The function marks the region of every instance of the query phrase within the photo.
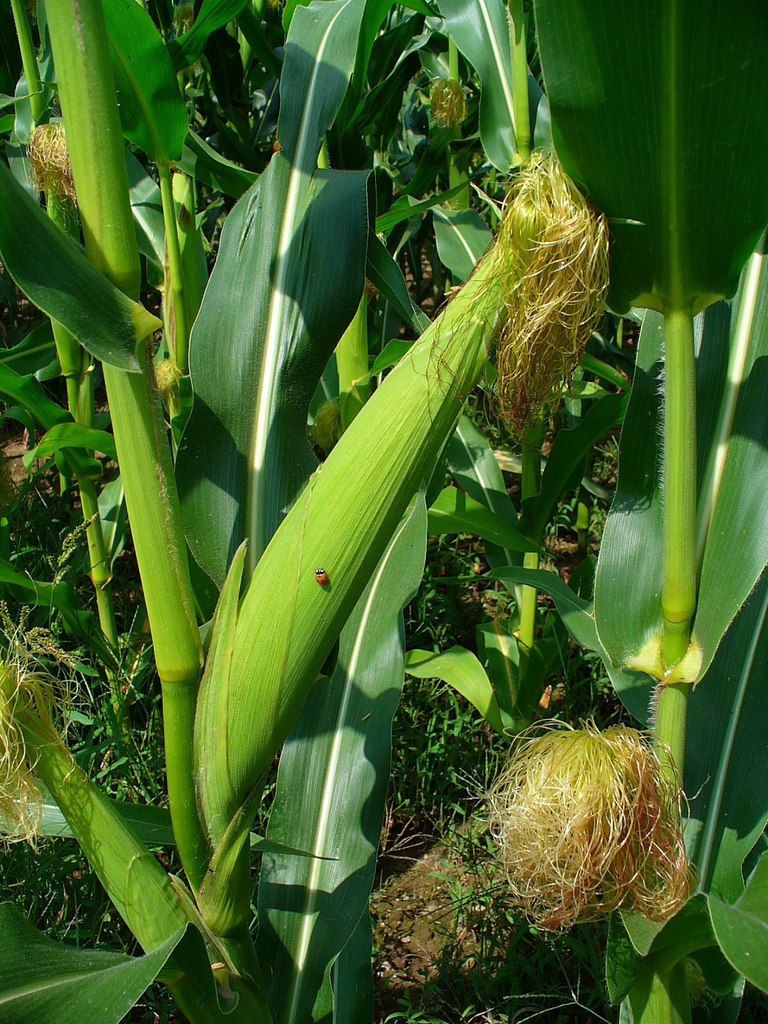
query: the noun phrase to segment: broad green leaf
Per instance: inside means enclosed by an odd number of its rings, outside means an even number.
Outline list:
[[[364,281],[368,199],[367,172],[316,170],[320,142],[343,98],[353,61],[362,0],[331,0],[296,12],[288,42],[281,86],[281,113],[278,129],[282,146],[258,182],[231,212],[224,227],[218,258],[190,339],[190,368],[196,401],[180,447],[176,471],[189,545],[200,566],[220,585],[236,548],[248,537],[247,576],[317,462],[305,436],[307,411],[325,364],[357,308]],[[315,52],[311,58],[294,39]],[[244,295],[242,280],[252,282]]]
[[[730,331],[725,317],[718,323],[713,315],[705,321],[700,364],[709,351],[730,353],[728,367],[717,367],[710,377],[723,373],[722,394],[714,386],[715,380],[706,380],[697,390],[700,423],[709,423],[713,429],[707,450],[708,466],[702,467],[699,506],[703,548],[700,584],[693,639],[702,648],[702,675],[706,670],[726,629],[752,590],[768,561],[768,412],[765,401],[768,390],[768,258],[760,247],[747,265],[730,311]]]
[[[171,822],[170,812],[167,808],[121,801],[109,798],[109,803],[143,843],[150,847],[159,846],[175,846],[176,843]],[[74,838],[74,833],[57,804],[49,796],[42,806],[42,818],[36,833],[42,836],[66,838]],[[259,853],[286,853],[294,856],[313,857],[312,853],[272,842],[252,832],[250,836],[250,848]]]
[[[125,136],[135,145],[142,149],[153,163],[165,165],[180,160],[188,127],[187,112],[170,58],[154,23],[141,5],[132,0],[102,0],[117,92],[121,123]]]
[[[186,33],[168,43],[167,49],[176,72],[184,70],[197,62],[200,58],[210,35],[233,20],[246,5],[247,0],[203,0],[191,29]]]
[[[537,541],[542,537],[547,522],[560,499],[569,491],[577,486],[583,475],[586,456],[597,442],[607,434],[610,429],[622,421],[626,402],[622,395],[611,395],[604,397],[592,406],[575,428],[558,430],[546,462],[539,493],[523,500],[518,530],[526,536]]]
[[[25,338],[11,349],[0,349],[0,362],[21,376],[35,375],[57,361],[56,351],[49,319],[28,333]]]
[[[137,227],[137,235],[140,252],[162,272],[165,260],[165,242],[164,225],[160,191],[159,187],[133,153],[126,149],[126,163],[129,185],[131,206]]]
[[[593,606],[578,596],[554,573],[543,570],[532,570],[510,566],[495,568],[488,574],[489,578],[506,580],[534,587],[550,596],[565,626],[576,643],[580,646],[600,654],[613,684],[629,712],[641,722],[646,723],[653,683],[646,674],[613,664],[599,638],[594,616]]]
[[[684,786],[689,799],[686,844],[691,858],[697,868],[701,889],[728,903],[734,903],[743,892],[742,865],[768,822],[768,783],[765,767],[768,750],[763,724],[767,706],[764,669],[768,662],[768,573],[764,577],[727,632],[708,671],[689,697]]]
[[[418,214],[429,211],[457,195],[461,190],[466,188],[466,183],[463,182],[446,191],[419,202],[414,201],[411,196],[405,195],[402,200],[398,200],[387,212],[377,217],[376,222],[376,232],[387,235],[395,225]]]
[[[175,845],[169,810],[165,808],[119,801],[110,799],[110,803],[143,842],[150,846]],[[42,806],[42,818],[38,831],[40,835],[54,837],[73,837],[73,832],[61,810],[50,797]]]
[[[397,364],[410,348],[413,342],[392,339],[384,348],[374,361],[370,371],[370,378]]]
[[[101,526],[104,536],[109,566],[113,567],[114,561],[123,549],[127,536],[127,513],[124,489],[120,475],[103,487],[98,500]]]
[[[43,429],[49,429],[58,423],[66,422],[71,419],[70,414],[59,405],[51,400],[38,380],[33,376],[22,376],[4,363],[0,363],[0,394],[23,407]]]
[[[282,69],[282,61],[273,50],[262,27],[260,14],[256,15],[250,5],[246,5],[239,12],[237,16],[237,25],[250,46],[254,58],[272,75],[276,78],[280,77]]]
[[[768,991],[768,854],[763,854],[742,895],[733,906],[710,895],[709,905],[712,922],[719,944],[730,963],[753,984],[764,992]]]
[[[457,488],[445,488],[429,508],[429,530],[431,534],[466,533],[473,533],[509,550],[524,551],[539,551],[538,545],[525,538],[482,504]]]
[[[373,231],[369,233],[366,274],[370,280],[404,320],[419,334],[428,326],[429,320],[414,303],[410,296],[406,282],[399,267],[383,243]]]
[[[433,222],[436,243],[441,262],[450,270],[455,282],[459,283],[465,280],[473,270],[474,266],[488,247],[492,239],[492,233],[474,210],[453,210],[436,206],[433,210]]]
[[[480,502],[508,524],[511,528],[516,529],[518,517],[509,497],[501,470],[486,437],[465,414],[461,419],[446,448],[448,466],[458,485],[474,500]],[[486,556],[493,567],[515,564],[515,555],[507,548],[486,544]]]
[[[365,916],[373,879],[389,772],[392,720],[402,689],[404,640],[401,610],[419,587],[426,549],[426,511],[420,495],[394,536],[341,634],[337,664],[331,679],[318,679],[281,754],[276,795],[268,830],[268,839],[295,843],[328,860],[265,856],[259,886],[259,948],[272,967],[266,981],[274,1016],[284,1024],[309,1021],[328,968]],[[339,996],[347,1003],[349,992]],[[369,959],[371,936],[368,924]]]
[[[611,920],[606,968],[606,978],[612,1004],[619,1003],[627,994],[637,978],[655,971],[660,974],[668,972],[681,960],[702,949],[715,945],[715,938],[707,909],[707,903],[702,895],[688,901],[676,915],[663,925],[657,926],[656,933],[646,953],[641,956],[634,947],[619,914],[614,914]]]
[[[198,181],[237,199],[241,197],[258,177],[252,171],[242,168],[223,157],[212,148],[190,128],[188,132],[179,166],[181,170]]]
[[[371,968],[371,916],[367,906],[359,919],[358,924],[333,965],[331,980],[336,1020],[352,1023],[366,1024],[373,1019],[375,994],[373,974]]]
[[[509,26],[506,6],[499,0],[439,0],[440,11],[445,19],[447,31],[459,49],[479,74],[482,86],[480,109],[480,134],[484,150],[491,163],[501,172],[508,173],[513,165],[516,149]]]
[[[695,312],[718,297],[729,297],[736,291],[740,271],[768,221],[768,113],[754,98],[768,92],[768,64],[762,59],[768,27],[768,8],[751,0],[737,0],[724,6],[719,0],[686,0],[650,4],[645,0],[590,0],[535,0],[539,52],[554,125],[555,144],[570,173],[583,183],[597,206],[612,218],[610,307],[620,312],[635,304],[662,310],[670,302],[680,308],[693,302]],[[625,74],[630,59],[634,73]]]
[[[18,285],[38,307],[62,324],[96,357],[121,369],[139,372],[140,366],[135,354],[136,345],[161,325],[160,321],[117,289],[89,263],[79,246],[49,219],[39,206],[16,181],[4,165],[0,164],[0,255],[7,269]]]
[[[54,583],[35,580],[6,560],[0,560],[0,582],[12,588],[15,597],[20,603],[34,605],[53,614],[54,610],[60,613],[66,629],[69,633],[86,640],[91,650],[97,653],[104,664],[114,671],[117,667],[114,652],[104,639],[94,613],[82,609],[76,593],[70,584],[61,580]]]
[[[661,414],[661,382],[663,378],[663,319],[658,313],[648,312],[644,318],[637,354],[634,379],[621,437],[618,486],[603,534],[594,585],[595,619],[601,643],[613,664],[622,666],[638,654],[649,637],[660,636],[663,628],[661,606],[662,540],[661,464],[659,427]]]
[[[768,361],[768,318],[763,297],[768,281],[766,257],[758,250],[745,269],[734,301],[713,304],[697,320],[697,416],[699,495],[699,557],[703,564],[692,640],[702,653],[698,679],[707,671],[725,631],[752,590],[768,559],[768,494],[766,490],[768,425],[763,398]],[[651,310],[645,314],[638,348],[635,376],[621,440],[618,488],[603,536],[595,583],[595,615],[601,640],[614,664],[632,664],[646,643],[662,635],[662,616],[660,604],[662,549],[661,444],[663,361],[663,319]],[[644,669],[661,672],[651,654],[642,661]]]
[[[63,448],[82,448],[100,452],[115,460],[117,459],[113,434],[77,423],[62,423],[53,426],[45,435],[35,448],[24,457],[25,465],[30,466],[32,459],[43,459],[55,453]]]
[[[161,946],[144,956],[133,958],[122,954],[79,949],[47,938],[29,923],[12,904],[3,904],[0,908],[0,1018],[7,1024],[69,1024],[118,1024],[161,970],[181,938],[183,930],[176,931]]]
[[[473,653],[460,646],[455,646],[443,653],[437,653],[413,649],[407,652],[405,664],[407,673],[418,678],[439,678],[454,688],[471,703],[498,733],[504,734],[504,723],[501,710],[492,685],[482,665]]]
[[[397,129],[403,102],[403,95],[419,67],[419,50],[430,41],[430,32],[424,28],[424,19],[418,15],[395,20],[391,27],[378,35],[374,42],[367,69],[368,89],[351,122],[345,124],[346,139],[350,142],[356,137],[368,135],[381,140],[384,145],[392,138]],[[408,191],[413,195],[425,193],[415,193],[409,187]]]

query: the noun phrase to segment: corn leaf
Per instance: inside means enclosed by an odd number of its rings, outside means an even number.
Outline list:
[[[646,673],[632,670],[612,662],[598,635],[593,605],[577,595],[555,573],[542,570],[532,570],[510,566],[495,568],[488,574],[491,579],[501,579],[534,587],[551,597],[560,616],[573,639],[578,645],[601,655],[612,682],[627,710],[639,721],[645,723],[649,712],[649,704],[653,681]]]
[[[79,246],[49,219],[39,206],[17,182],[6,166],[0,163],[0,254],[7,269],[18,285],[38,307],[67,328],[87,350],[101,360],[124,370],[139,372],[140,366],[135,354],[136,345],[162,324],[158,319],[115,287],[89,263]]]
[[[331,976],[333,1008],[337,1020],[349,1022],[349,1024],[367,1024],[374,1017],[374,982],[371,966],[371,914],[366,906],[352,935],[347,941],[333,966]]]
[[[125,136],[144,151],[154,164],[166,164],[180,160],[188,128],[187,112],[170,58],[154,23],[143,7],[131,0],[102,0],[117,92],[121,123]]]
[[[556,148],[567,169],[585,186],[597,206],[612,218],[610,307],[625,311],[632,303],[662,310],[673,293],[696,305],[694,313],[718,297],[731,297],[738,284],[738,275],[768,221],[768,115],[764,106],[753,99],[768,92],[768,64],[762,59],[768,27],[768,9],[749,0],[740,0],[724,5],[717,0],[676,0],[650,9],[646,0],[592,0],[536,0],[534,7],[542,69],[554,124]],[[632,62],[633,75],[626,75],[627,60]]]
[[[194,23],[188,32],[169,42],[167,48],[176,72],[184,70],[197,62],[200,58],[210,35],[236,17],[246,5],[247,0],[203,0]]]
[[[128,176],[131,206],[137,229],[137,238],[140,252],[161,273],[165,260],[165,247],[164,226],[160,190],[157,184],[137,158],[126,148],[126,165]]]
[[[429,320],[414,303],[410,296],[406,282],[398,265],[383,243],[372,230],[369,235],[367,258],[367,276],[403,319],[419,334],[429,325]]]
[[[63,422],[54,426],[48,431],[35,448],[24,456],[25,465],[29,467],[33,459],[43,459],[64,448],[81,448],[94,450],[102,453],[116,461],[115,443],[113,435],[105,431],[89,427],[82,424]]]
[[[460,283],[468,277],[475,265],[491,242],[492,233],[474,210],[453,210],[449,208],[435,207],[433,211],[433,222],[436,243],[441,262],[450,270],[456,284]]]
[[[655,933],[643,955],[639,954],[631,941],[632,933],[625,930],[617,913],[612,920],[606,973],[611,1002],[617,1004],[625,997],[639,976],[652,972],[665,973],[683,958],[717,944],[708,913],[706,899],[700,895],[690,900],[674,917],[665,924],[651,925]],[[625,926],[629,919],[627,915],[623,915]],[[730,988],[736,979],[730,978]]]
[[[328,969],[354,931],[366,907],[372,884],[389,772],[391,723],[402,689],[404,641],[401,610],[416,591],[421,578],[426,550],[426,512],[421,496],[398,529],[341,634],[337,665],[331,678],[318,680],[281,754],[276,793],[267,835],[272,841],[296,843],[323,860],[270,855],[263,859],[259,895],[259,947],[272,966],[268,982],[268,994],[275,1017],[285,1024],[309,1021]]]
[[[484,505],[513,528],[517,527],[517,514],[509,497],[501,470],[487,439],[475,424],[467,416],[463,416],[446,447],[448,467],[457,483],[470,497]],[[491,566],[513,565],[517,556],[509,549],[487,542],[486,555]]]
[[[0,1016],[6,1024],[27,1024],[31,1020],[43,1024],[118,1024],[161,970],[181,938],[183,927],[171,935],[164,943],[146,955],[134,958],[122,954],[80,949],[54,941],[37,931],[11,903],[0,906]]]
[[[756,862],[756,852],[768,818],[768,790],[764,769],[768,749],[762,724],[765,714],[765,666],[768,662],[768,576],[764,576],[750,601],[745,604],[720,645],[710,669],[689,697],[684,786],[688,797],[685,833],[688,855],[696,868],[699,892],[706,895],[710,913],[702,916],[703,898],[701,894],[666,925],[654,924],[634,915],[624,915],[624,926],[612,922],[608,958],[609,984],[613,1001],[619,1001],[639,975],[651,968],[669,966],[681,948],[684,955],[718,942],[731,965],[759,986],[766,983],[762,967],[768,956],[768,902],[766,898],[766,857],[762,855],[745,892],[744,879]],[[696,956],[712,989],[724,995],[733,989],[736,977],[715,948]]]
[[[58,363],[50,320],[46,320],[27,334],[21,342],[9,349],[0,351],[0,362],[21,376],[32,375],[40,379],[45,371],[54,363],[58,368]],[[60,370],[56,370],[55,376],[60,375]]]
[[[594,402],[575,428],[559,430],[548,456],[542,477],[540,491],[523,501],[518,530],[526,536],[537,541],[542,537],[546,524],[561,498],[577,486],[583,477],[586,457],[596,443],[606,435],[613,427],[622,422],[627,402],[625,396],[609,394]]]
[[[701,676],[705,672],[726,629],[754,587],[768,560],[768,412],[765,397],[768,392],[768,257],[760,247],[746,267],[737,294],[729,307],[705,318],[701,357],[697,362],[708,370],[698,389],[700,434],[708,428],[707,463],[702,464],[699,506],[700,531],[703,550],[699,598],[693,634],[703,653]],[[728,367],[723,366],[721,353],[730,352]],[[727,346],[720,341],[724,334],[728,339]]]
[[[764,829],[768,816],[768,786],[764,769],[768,751],[763,723],[766,712],[765,667],[768,662],[768,573],[764,577],[727,632],[707,673],[690,695],[686,745],[685,789],[690,798],[686,843],[699,874],[701,888],[728,903],[734,903],[743,891],[742,866]]]
[[[470,702],[497,732],[503,735],[505,731],[505,722],[492,684],[478,658],[471,652],[460,646],[455,646],[441,654],[413,649],[408,651],[406,657],[406,672],[417,678],[438,678],[449,684]]]
[[[488,158],[499,171],[510,172],[516,149],[509,26],[506,7],[500,0],[439,0],[440,11],[445,19],[447,31],[458,48],[479,74],[482,85],[480,112],[480,134],[483,147]]]
[[[710,897],[709,905],[712,921],[719,944],[731,964],[749,981],[763,991],[768,991],[768,854],[763,854],[742,895],[732,906],[714,897]]]
[[[0,365],[0,394],[23,407],[43,429],[47,430],[60,423],[71,421],[70,413],[50,399],[38,380],[32,375],[22,376],[3,361]]]
[[[306,439],[306,413],[325,364],[357,308],[364,282],[367,223],[367,172],[318,171],[316,165],[322,134],[329,128],[342,99],[353,64],[362,0],[330,0],[297,11],[289,37],[281,85],[281,112],[278,131],[282,147],[259,180],[229,215],[223,233],[219,255],[191,336],[190,367],[196,401],[180,447],[177,469],[183,516],[191,550],[202,568],[220,585],[236,548],[248,538],[246,577],[317,462]],[[244,295],[242,280],[253,283]]]
[[[594,587],[595,615],[600,641],[614,664],[624,664],[640,650],[649,636],[660,635],[663,628],[661,605],[662,543],[661,464],[659,427],[661,415],[661,382],[663,378],[663,318],[656,312],[645,314],[638,347],[634,379],[621,437],[619,478],[611,510],[603,534]]]
[[[253,184],[257,177],[254,173],[238,166],[220,155],[190,128],[187,136],[179,166],[182,171],[199,181],[237,199]]]
[[[768,419],[763,395],[768,384],[768,315],[764,301],[768,280],[768,259],[759,249],[746,266],[734,300],[716,304],[699,316],[697,356],[697,429],[699,453],[699,553],[702,569],[693,638],[703,657],[696,679],[703,678],[725,633],[768,562],[768,460]],[[635,376],[620,445],[620,475],[612,509],[606,522],[595,580],[595,615],[601,642],[614,664],[628,664],[663,627],[660,602],[662,552],[661,461],[659,425],[662,413],[663,352],[663,319],[651,310],[645,314],[639,342]]]
[[[497,545],[516,551],[535,551],[540,550],[537,545],[524,537],[515,529],[509,526],[485,506],[457,488],[449,486],[441,492],[429,508],[429,530],[431,534],[473,533]]]

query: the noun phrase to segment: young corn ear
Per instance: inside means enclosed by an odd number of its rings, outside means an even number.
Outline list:
[[[452,78],[438,78],[432,85],[430,89],[430,103],[433,119],[441,127],[451,128],[461,124],[465,120],[467,113],[467,108],[461,83]]]
[[[538,153],[518,176],[507,198],[495,252],[502,281],[502,298],[508,314],[497,346],[498,394],[501,413],[519,435],[541,420],[552,395],[557,402],[562,388],[578,364],[587,341],[599,319],[608,288],[608,231],[606,222],[567,177],[555,158]]]
[[[680,821],[681,787],[655,754],[651,737],[620,725],[601,732],[590,722],[580,729],[551,729],[523,735],[490,795],[490,824],[508,880],[510,898],[536,923],[553,930],[607,915],[618,908],[637,911],[653,921],[667,920],[687,901],[691,887]]]
[[[360,412],[306,488],[270,542],[254,572],[238,613],[232,610],[217,616],[215,660],[206,671],[199,697],[195,728],[195,755],[198,803],[214,859],[200,892],[201,911],[213,930],[240,928],[239,911],[228,903],[223,890],[234,882],[228,875],[246,841],[260,779],[290,730],[311,687],[420,481],[428,476],[460,412],[463,400],[483,371],[496,326],[498,286],[493,261],[487,260],[424,334]],[[329,579],[321,585],[314,574],[317,567],[323,567]],[[228,581],[221,601],[232,602]],[[247,871],[246,858],[239,857],[240,872]]]
[[[20,673],[7,663],[0,663],[0,835],[7,841],[34,841],[42,815],[42,796],[34,773],[35,757],[28,750],[23,731],[17,717],[18,708],[30,699],[38,707],[45,727],[55,737],[55,731],[51,720],[50,709],[53,705],[53,694],[50,682],[44,676]]]
[[[66,200],[73,205],[77,202],[64,126],[61,121],[38,125],[31,134],[28,146],[28,154],[34,179],[39,189],[47,194],[52,193],[59,201]]]

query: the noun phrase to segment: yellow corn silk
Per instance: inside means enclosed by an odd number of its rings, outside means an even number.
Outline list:
[[[620,908],[637,911],[652,920],[667,920],[686,902],[690,892],[690,873],[686,860],[680,820],[681,788],[656,755],[650,736],[620,725],[600,732],[592,722],[579,729],[538,727],[522,735],[490,796],[490,827],[498,846],[513,901],[536,923],[553,930],[605,916]]]

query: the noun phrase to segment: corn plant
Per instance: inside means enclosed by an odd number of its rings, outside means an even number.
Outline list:
[[[368,239],[368,173],[327,170],[320,146],[346,95],[362,27],[370,36],[362,2],[336,1],[293,12],[282,77],[278,152],[226,221],[215,271],[188,342],[195,403],[191,412],[171,389],[185,378],[188,304],[168,166],[182,159],[185,125],[172,62],[149,18],[134,5],[51,5],[46,12],[87,260],[5,170],[0,170],[4,192],[2,257],[15,279],[38,305],[102,360],[115,441],[73,431],[60,414],[59,448],[86,443],[117,454],[163,693],[166,756],[173,834],[186,879],[170,879],[126,820],[76,766],[50,721],[50,685],[20,670],[5,679],[3,701],[16,757],[33,763],[120,913],[150,958],[134,961],[137,979],[164,963],[163,976],[189,1019],[302,1019],[329,993],[327,973],[350,937],[359,936],[349,959],[365,950],[366,905],[386,774],[387,742],[373,765],[377,780],[365,778],[331,833],[340,759],[359,758],[360,723],[385,734],[396,694],[398,614],[419,578],[425,519],[419,499],[401,527],[400,519],[435,463],[467,392],[484,368],[496,317],[496,285],[490,261],[405,359],[365,408],[324,465],[306,481],[313,464],[305,433],[306,411],[319,374],[360,304]],[[306,859],[305,906],[295,907],[284,891],[297,888],[273,863],[260,888],[263,949],[255,949],[251,932],[251,828],[266,772],[342,632],[336,663],[322,716],[337,722],[330,752],[316,721],[307,756],[327,766],[315,815],[290,816],[299,780],[290,781],[291,756],[280,770],[293,794],[284,812],[280,789],[271,832],[293,838],[261,844],[274,857]],[[158,324],[138,303],[140,264],[130,203],[123,133],[157,166],[165,232],[168,359],[178,370],[166,388],[172,428],[186,419],[174,472],[158,394],[161,379],[148,354],[146,336]],[[222,591],[204,646],[194,616],[205,597],[193,589],[182,522],[193,555]],[[34,385],[7,372],[5,389],[45,426],[47,407]],[[351,849],[337,845],[373,790],[370,820]],[[40,1004],[11,986],[8,1000],[29,1014]],[[336,909],[316,918],[328,898],[322,882],[339,890]],[[380,247],[378,272],[391,279],[395,264]],[[344,510],[349,525],[328,529],[330,509]],[[269,931],[277,932],[289,957],[282,963]],[[235,274],[245,272],[252,285],[247,302]],[[360,448],[368,452],[362,473],[350,469]],[[356,990],[337,987],[333,999],[341,1006]],[[395,430],[383,429],[381,408],[389,408]],[[193,59],[190,31],[183,61]],[[117,1020],[125,1000],[109,1009]]]
[[[490,542],[494,576],[519,589],[519,636],[504,642],[497,678],[460,650],[436,660],[412,652],[408,670],[441,674],[468,695],[501,733],[516,732],[531,719],[548,644],[535,634],[536,590],[548,592],[576,642],[599,652],[626,707],[643,722],[654,692],[653,730],[666,772],[685,774],[688,856],[698,872],[692,897],[669,922],[613,915],[608,962],[608,990],[627,1021],[691,1020],[690,996],[700,976],[735,1020],[745,977],[765,989],[765,862],[756,846],[768,816],[760,772],[766,753],[757,731],[765,640],[763,425],[758,401],[762,380],[762,251],[750,255],[768,221],[762,108],[744,98],[764,91],[765,16],[746,0],[727,12],[679,1],[658,12],[638,3],[535,3],[545,96],[526,67],[526,17],[518,0],[440,0],[448,63],[433,51],[423,0],[391,14],[364,0],[288,3],[281,16],[260,6],[205,1],[188,31],[159,3],[153,20],[131,0],[47,0],[36,55],[26,10],[13,3],[24,72],[0,178],[0,255],[17,284],[52,319],[56,351],[72,397],[67,411],[49,399],[36,377],[0,365],[0,390],[44,434],[37,455],[58,453],[65,478],[77,480],[88,525],[90,572],[100,598],[98,631],[63,585],[30,580],[5,561],[0,579],[31,602],[52,604],[77,637],[94,633],[99,654],[119,680],[120,653],[104,588],[118,541],[96,517],[97,451],[117,457],[162,691],[170,824],[184,875],[170,875],[152,853],[148,817],[108,799],[77,764],[56,729],[54,683],[23,665],[7,665],[0,676],[4,746],[25,770],[3,789],[2,818],[22,807],[21,834],[35,825],[34,775],[43,782],[145,956],[135,958],[61,950],[3,907],[6,960],[0,999],[9,1019],[119,1020],[152,979],[164,980],[190,1021],[371,1019],[368,909],[388,767],[390,728],[404,667],[401,611],[422,575],[426,533],[472,529]],[[480,259],[488,234],[467,209],[437,212],[435,231],[462,290],[431,324],[414,307],[392,253],[408,252],[423,214],[441,198],[415,201],[442,179],[466,205],[470,143],[458,121],[441,125],[399,199],[374,220],[382,161],[412,158],[398,123],[404,92],[419,63],[433,79],[457,82],[474,67],[482,86],[476,121],[487,166],[505,175],[530,162],[532,147],[552,151],[610,221],[612,309],[646,306],[631,396],[601,398],[573,430],[560,432],[542,475],[536,422],[522,440],[523,503],[513,510],[487,444],[461,414],[463,398],[482,376],[511,304],[502,246]],[[543,526],[561,495],[580,479],[589,447],[622,417],[621,478],[598,563],[592,603],[537,567]],[[85,251],[39,206],[26,164],[26,141],[50,118],[59,97]],[[195,195],[210,187],[238,200],[226,217],[205,296]],[[307,442],[307,412],[323,424],[316,391],[327,384],[335,351],[339,412],[322,467]],[[408,349],[386,346],[369,366],[366,276],[384,296],[373,324],[384,343],[392,314],[423,333]],[[244,109],[253,75],[281,94],[273,141],[253,146],[274,115],[269,97],[253,133]],[[191,132],[179,81],[196,84],[224,156]],[[113,433],[84,414],[93,359],[101,361]],[[162,323],[141,305],[141,257],[165,297],[162,350],[154,355],[150,338]],[[266,840],[251,833],[267,771],[283,748]],[[252,848],[261,856],[257,937],[252,928]],[[615,384],[616,372],[588,358],[582,366]],[[467,493],[443,489],[443,459]],[[626,77],[626,59],[638,48],[641,73]],[[746,796],[739,777],[755,763],[758,773]],[[112,686],[122,730],[131,725]],[[397,363],[372,396],[372,380]]]

